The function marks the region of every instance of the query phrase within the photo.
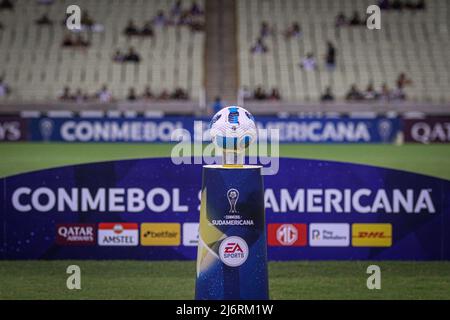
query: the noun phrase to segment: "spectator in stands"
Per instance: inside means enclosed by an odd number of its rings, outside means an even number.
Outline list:
[[[154,99],[152,98],[154,97],[152,92],[149,86],[146,86],[142,95],[142,98],[146,100]]]
[[[74,99],[70,92],[70,89],[67,85],[65,88],[64,86],[63,93],[59,96],[59,100],[64,101],[72,101]]]
[[[46,13],[44,13],[41,17],[36,20],[35,23],[40,26],[51,26],[53,23]]]
[[[302,33],[302,30],[300,25],[296,22],[294,22],[285,32],[285,37],[288,38],[297,37],[301,37]]]
[[[97,99],[101,102],[106,103],[111,102],[113,99],[111,92],[108,89],[106,84],[102,86],[102,87],[96,94]]]
[[[325,58],[325,62],[326,66],[329,71],[334,71],[334,70],[336,66],[336,49],[334,45],[329,40],[327,43],[327,52]]]
[[[118,62],[121,63],[125,61],[125,55],[123,54],[122,53],[120,49],[117,49],[115,53],[112,58],[112,59],[114,62]]]
[[[364,22],[360,17],[360,15],[358,11],[354,11],[353,15],[349,22],[350,26],[359,26],[364,24]]]
[[[124,30],[124,34],[128,36],[134,36],[139,34],[138,29],[133,20],[131,19],[130,19],[125,29]]]
[[[180,0],[177,0],[173,5],[170,11],[171,15],[171,16],[175,17],[181,15],[182,11],[182,5]]]
[[[387,101],[389,101],[391,99],[391,95],[392,95],[391,91],[388,87],[386,83],[383,83],[382,88],[381,86],[381,91],[379,96],[380,100]]]
[[[379,8],[382,10],[386,10],[390,9],[390,5],[389,0],[379,0],[378,3]]]
[[[87,101],[88,100],[88,96],[85,92],[84,94],[80,88],[78,88],[73,97],[73,100],[77,103],[82,103]]]
[[[418,10],[425,10],[426,8],[425,0],[418,0],[417,4],[415,5],[415,9]]]
[[[177,88],[176,88],[172,94],[172,99],[179,100],[188,100],[188,95],[186,91],[179,87]]]
[[[166,25],[168,22],[168,20],[163,10],[159,10],[157,14],[154,18],[153,20],[153,24],[157,26],[166,26]]]
[[[343,12],[341,12],[336,16],[335,27],[339,28],[340,27],[346,26],[348,23],[347,19]]]
[[[403,89],[403,88],[398,87],[392,92],[391,97],[394,100],[404,100],[406,99],[406,95]]]
[[[0,78],[0,98],[3,97],[4,97],[10,94],[10,88],[4,81],[4,79],[2,75]]]
[[[140,35],[144,36],[148,36],[150,37],[154,36],[154,31],[151,22],[148,22],[144,24],[143,28],[140,33]]]
[[[221,110],[223,107],[222,100],[221,102],[221,97],[219,96],[218,95],[215,99],[215,100],[212,106],[213,112],[214,114]]]
[[[256,43],[255,45],[251,47],[251,52],[254,53],[266,53],[268,50],[267,46],[264,44],[263,39],[264,38],[260,38],[262,37],[258,38]]]
[[[316,60],[313,54],[313,53],[309,52],[306,57],[301,61],[300,66],[302,68],[307,71],[312,71],[316,70],[317,66]]]
[[[243,86],[240,90],[240,98],[241,96],[243,100],[250,99],[252,98],[252,94],[250,90],[249,90],[247,86]]]
[[[72,47],[74,45],[74,41],[73,41],[70,33],[67,33],[64,37],[62,42],[62,46],[65,47]]]
[[[128,52],[125,56],[124,61],[127,62],[139,63],[141,59],[139,55],[134,49],[133,47],[130,47]]]
[[[348,92],[346,96],[346,100],[350,101],[354,101],[361,100],[363,97],[362,93],[359,90],[356,85],[357,84],[353,84]]]
[[[404,6],[402,2],[399,0],[393,0],[390,7],[394,10],[402,10]]]
[[[204,12],[203,11],[197,3],[197,2],[194,1],[191,6],[190,10],[190,14],[194,16],[201,15],[203,15]]]
[[[135,101],[137,100],[137,96],[135,92],[135,89],[132,87],[130,87],[128,92],[127,99],[129,101]]]
[[[12,10],[14,9],[14,5],[12,1],[10,0],[2,0],[0,3],[0,11],[5,10]]]
[[[83,34],[78,33],[76,39],[74,41],[72,46],[79,47],[87,47],[91,44],[90,43],[89,41],[84,39],[82,35]]]
[[[255,91],[254,94],[254,99],[259,100],[264,100],[268,97],[267,96],[265,92],[262,88],[261,86],[258,86]]]
[[[171,97],[170,96],[167,90],[165,89],[164,88],[160,94],[159,93],[158,99],[161,100],[167,100]]]
[[[276,88],[272,88],[271,92],[270,93],[267,98],[267,99],[272,100],[281,100],[281,96],[278,89]]]
[[[90,28],[95,24],[94,20],[90,17],[89,12],[87,10],[83,10],[83,14],[81,16],[81,25],[87,27],[85,28]]]
[[[327,87],[324,93],[321,97],[321,101],[323,102],[330,101],[334,101],[334,98],[335,100],[333,93],[332,95],[331,87]]]
[[[371,83],[370,82],[364,93],[363,94],[364,99],[367,100],[375,100],[379,98],[379,94],[374,88],[373,84]]]
[[[272,34],[273,32],[271,28],[267,22],[265,21],[264,20],[261,24],[260,29],[260,38],[263,38],[268,36]]]
[[[196,32],[200,31],[204,31],[204,26],[205,28],[204,22],[199,20],[192,20],[192,21],[188,23],[188,27],[189,26],[191,31]]]
[[[398,77],[396,82],[397,88],[404,89],[405,86],[409,86],[412,85],[412,80],[408,78],[405,74],[406,73],[402,73],[404,72],[400,73]]]

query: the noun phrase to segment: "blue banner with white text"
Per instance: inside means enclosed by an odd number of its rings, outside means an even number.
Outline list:
[[[197,253],[202,165],[174,165],[169,157],[148,159],[117,161],[69,166],[26,173],[0,179],[1,212],[0,217],[0,258],[5,259],[117,259],[176,260],[195,259]],[[280,158],[278,175],[264,176],[264,200],[267,228],[268,257],[272,260],[382,259],[393,260],[450,260],[450,188],[450,181],[407,172],[363,165],[315,160]],[[229,204],[227,194],[215,196],[223,199],[226,208]],[[238,199],[234,206],[238,212],[240,204]]]
[[[175,129],[185,129],[193,140],[199,141],[203,136],[203,141],[209,141],[207,131],[210,119],[189,117],[174,117],[150,118],[141,117],[131,118],[42,118],[30,119],[29,129],[31,141],[85,142],[132,142],[136,143],[151,142],[171,142],[171,136]],[[381,117],[371,119],[337,118],[304,119],[298,118],[258,117],[257,122],[258,129],[276,129],[279,133],[279,142],[284,143],[393,143],[400,129],[400,119]],[[201,125],[195,126],[197,120]]]

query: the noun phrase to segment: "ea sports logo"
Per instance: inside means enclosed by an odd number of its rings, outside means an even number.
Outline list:
[[[297,241],[298,237],[298,231],[296,227],[291,224],[284,224],[277,229],[276,235],[277,239],[282,245],[289,246],[293,244]]]
[[[247,244],[244,239],[236,236],[232,236],[223,240],[219,248],[219,255],[222,262],[228,266],[232,267],[236,267],[241,265],[247,260],[248,254],[248,248]]]

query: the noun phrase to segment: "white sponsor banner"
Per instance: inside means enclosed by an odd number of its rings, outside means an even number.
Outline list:
[[[186,246],[196,246],[198,245],[199,237],[198,235],[199,223],[184,223],[183,226],[183,245]]]
[[[309,227],[309,242],[310,246],[315,247],[345,247],[349,246],[350,242],[350,225],[346,223],[311,223]]]
[[[98,242],[99,246],[137,246],[139,242],[138,229],[137,224],[125,223],[102,223],[99,225],[98,236]]]

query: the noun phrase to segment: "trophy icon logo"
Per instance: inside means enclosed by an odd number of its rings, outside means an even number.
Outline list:
[[[44,141],[48,141],[50,138],[53,132],[53,126],[54,128],[53,121],[49,119],[42,119],[39,123],[39,129]]]
[[[227,191],[227,197],[230,205],[230,209],[229,213],[237,213],[236,206],[237,201],[239,197],[239,191],[236,189],[232,188]]]

